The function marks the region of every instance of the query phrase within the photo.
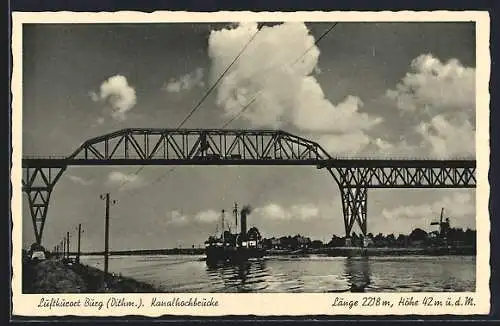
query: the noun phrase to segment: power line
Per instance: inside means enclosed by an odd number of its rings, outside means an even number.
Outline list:
[[[255,95],[254,98],[248,103],[234,116],[224,124],[223,124],[221,128],[225,128],[235,120],[249,107],[257,100],[257,97]]]
[[[329,33],[337,26],[338,22],[336,22],[328,29],[316,40],[314,44],[309,47],[301,56],[292,63],[292,65],[294,65],[300,60],[314,47]]]
[[[295,61],[291,63],[292,66],[296,64],[300,60],[315,46],[329,33],[337,26],[338,22],[335,22],[316,40],[314,44],[304,51]],[[238,113],[225,123],[223,124],[221,128],[225,128],[234,121],[242,115],[252,104],[256,102],[258,95],[263,91],[261,90],[257,93],[256,93],[252,100],[245,105]],[[151,185],[162,180],[172,172],[175,170],[175,167],[172,167],[164,174],[152,182]],[[244,50],[248,46],[248,42],[240,53],[237,58],[239,57]],[[259,30],[258,30],[249,42],[254,38]],[[274,66],[271,66],[264,70],[264,71],[268,70]],[[235,59],[230,66],[237,60]],[[223,77],[221,76],[216,83]],[[230,68],[229,66],[224,73]]]
[[[187,115],[180,123],[175,129],[180,129],[192,116],[200,107],[205,100],[216,87],[221,79],[224,77],[229,70],[236,62],[241,56],[249,45],[254,39],[257,35],[261,29],[257,29],[256,31],[243,47],[238,54],[218,78],[207,91],[204,95]],[[146,166],[142,165],[133,175],[137,176],[144,168]],[[126,180],[119,186],[118,190],[122,189],[125,184],[130,181]],[[175,168],[171,168],[167,173],[168,174]],[[160,179],[164,179],[161,176]]]
[[[304,57],[312,49],[329,33],[337,26],[338,22],[336,22],[331,25],[328,29],[324,31],[322,35],[320,35],[313,45],[312,45],[308,48],[296,59],[289,65],[293,66],[294,65]],[[274,61],[273,61],[268,65],[263,68],[265,69],[258,70],[255,72],[245,76],[247,77],[245,78],[249,79],[257,75],[257,74],[265,72],[269,70],[282,64],[278,62]]]
[[[254,95],[253,99],[244,106],[238,113],[225,123],[223,124],[222,128],[226,127],[243,114],[252,104],[256,102],[258,95],[263,91],[261,90]],[[291,64],[293,66],[299,61],[315,46],[329,33],[335,28],[338,23],[337,21],[317,39],[314,44],[310,47],[299,57]],[[255,200],[259,199],[263,196],[264,192],[259,192],[253,195],[250,201],[251,202]],[[266,178],[264,181],[265,185],[268,182],[273,181],[273,184],[280,183],[282,184],[285,180],[281,179],[279,181],[273,180],[270,178]]]
[[[208,96],[215,88],[218,84],[218,83],[225,75],[234,64],[240,57],[246,49],[256,36],[260,30],[261,29],[257,29],[257,30],[241,50],[231,63],[219,77],[197,104],[186,117],[180,124],[178,128],[182,127],[184,124],[200,106],[203,102]]]
[[[201,104],[215,88],[218,83],[234,64],[242,54],[248,46],[256,36],[260,29],[258,29],[245,45],[240,52],[207,92],[197,104],[190,112],[187,116],[179,125],[177,129],[183,126],[193,114],[200,106]],[[338,22],[335,22],[316,40],[314,44],[307,49],[295,60],[289,65],[293,66],[299,61],[327,35],[337,26]],[[238,113],[225,123],[223,124],[222,128],[224,128],[234,121],[244,113],[251,105],[257,101],[257,97],[263,91],[261,90],[256,93],[252,100],[243,107]],[[175,170],[175,166],[169,169],[162,175],[151,182],[150,185],[152,185],[166,178],[169,174]],[[145,166],[141,166],[141,168],[136,171],[136,175],[142,171]],[[264,70],[264,71],[268,70],[274,66],[272,66]]]
[[[125,179],[117,190],[119,191],[120,190],[129,182],[130,182],[129,179]],[[143,164],[141,167],[132,174],[133,175],[137,176],[145,167]]]
[[[305,52],[289,65],[293,66],[299,61],[313,48],[329,33],[337,26],[338,22],[336,22],[325,31],[315,42],[314,44],[304,51]],[[231,123],[242,115],[252,104],[256,102],[258,96],[262,92],[261,88],[254,96],[252,100],[248,103],[234,116],[221,127],[223,128],[227,127],[230,123]],[[274,67],[273,66],[272,64],[271,66],[264,70],[265,71],[270,69]]]
[[[177,129],[181,128],[200,106],[210,93],[214,90],[218,83],[240,57],[248,46],[253,40],[261,29],[258,29],[249,40],[231,63],[197,104],[190,112],[186,117],[179,125]],[[293,62],[290,64],[293,66],[299,61],[327,35],[338,25],[338,22],[334,22],[324,33],[307,49]],[[248,103],[234,116],[230,120],[223,124],[222,128],[226,127],[238,118],[256,101],[258,96],[262,91],[261,89],[258,93],[256,93],[252,100]],[[175,167],[171,167],[165,174],[155,180],[150,184],[154,184],[159,181],[164,179],[168,175],[175,170]],[[142,171],[145,166],[141,166],[141,168],[136,171],[136,175]],[[269,70],[272,66],[271,67],[264,70]],[[119,188],[120,190],[123,185]]]
[[[293,66],[299,61],[315,46],[329,33],[337,26],[338,22],[335,22],[316,40],[314,44],[304,51],[304,53],[298,57],[295,61],[290,64]],[[252,100],[243,107],[238,113],[225,123],[223,124],[221,128],[225,128],[235,120],[241,116],[252,104],[256,102],[258,95],[263,91],[261,90],[257,93],[256,93]],[[175,167],[172,167],[162,176],[151,183],[152,184],[162,180],[172,172],[175,170]],[[243,50],[247,47],[249,43],[243,48],[243,49],[238,56],[239,57]],[[255,37],[257,33],[256,32],[249,42]],[[269,70],[272,66],[264,70]],[[231,65],[237,60],[235,59]],[[224,73],[230,68],[228,67]],[[222,78],[220,77],[217,82]]]

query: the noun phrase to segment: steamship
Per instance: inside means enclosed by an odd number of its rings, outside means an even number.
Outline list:
[[[221,213],[221,233],[210,236],[206,242],[205,240],[206,261],[210,263],[215,262],[225,262],[244,261],[253,258],[262,258],[265,253],[262,243],[262,238],[260,232],[256,227],[252,227],[247,232],[247,218],[251,211],[250,206],[244,206],[240,213],[240,233],[237,233],[238,219],[238,206],[236,202],[232,213],[235,219],[236,233],[231,232],[229,225],[225,226],[225,209]]]

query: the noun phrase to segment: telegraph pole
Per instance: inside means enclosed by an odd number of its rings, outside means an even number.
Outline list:
[[[105,221],[105,240],[104,261],[104,273],[105,281],[108,276],[108,272],[109,250],[109,221],[110,215],[109,217],[110,205],[110,195],[111,194],[107,193],[105,195],[101,195],[100,198],[106,202]],[[114,204],[117,202],[113,199],[112,204]]]
[[[66,236],[64,236],[63,239],[63,251],[62,256],[63,260],[66,258],[67,246]]]
[[[67,257],[68,261],[70,257],[70,235],[68,231],[67,233]]]
[[[80,262],[81,244],[81,222],[78,226],[78,237],[77,248],[77,252],[76,263],[78,263]]]

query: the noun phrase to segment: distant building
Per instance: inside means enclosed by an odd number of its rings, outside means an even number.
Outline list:
[[[311,243],[311,239],[309,238],[304,237],[300,235],[297,235],[293,237],[292,248],[295,249],[306,249],[310,247]]]
[[[271,248],[276,249],[280,249],[282,248],[281,245],[280,239],[277,239],[273,237],[273,238],[270,239],[270,242]]]

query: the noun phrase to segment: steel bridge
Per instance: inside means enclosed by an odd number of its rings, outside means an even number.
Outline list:
[[[37,244],[41,244],[51,194],[55,185],[68,166],[105,165],[109,166],[154,165],[308,165],[327,170],[340,187],[346,238],[349,238],[355,222],[359,225],[363,235],[367,235],[367,196],[369,188],[476,188],[476,160],[390,160],[368,159],[342,159],[332,157],[316,142],[279,130],[179,129],[124,129],[87,140],[67,157],[22,157],[23,178],[23,190],[27,195]]]

